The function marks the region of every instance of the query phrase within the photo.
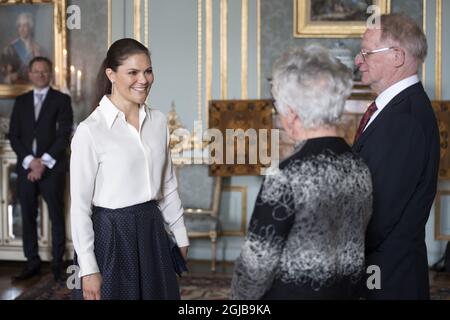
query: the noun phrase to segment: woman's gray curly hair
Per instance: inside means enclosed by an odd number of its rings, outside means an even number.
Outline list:
[[[276,101],[276,107],[279,113],[286,114],[289,107],[299,116],[305,128],[314,128],[324,126],[332,126],[337,124],[343,112],[345,102],[350,94],[353,85],[352,76],[352,71],[337,59],[331,55],[327,49],[319,45],[314,44],[305,47],[293,48],[284,53],[276,62],[274,66],[272,80],[272,94]]]

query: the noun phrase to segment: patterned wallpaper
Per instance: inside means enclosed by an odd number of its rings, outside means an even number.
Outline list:
[[[267,79],[270,78],[273,63],[283,51],[292,46],[302,46],[314,43],[318,43],[331,49],[339,40],[346,47],[350,49],[355,56],[359,50],[360,40],[356,38],[350,39],[333,39],[329,38],[325,39],[321,38],[302,39],[293,37],[293,0],[262,0],[261,5],[261,35],[262,81],[262,96],[266,98],[270,97],[270,91]],[[422,0],[391,0],[391,12],[403,12],[411,16],[422,26]]]

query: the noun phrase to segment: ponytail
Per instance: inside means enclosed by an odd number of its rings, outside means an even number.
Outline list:
[[[99,104],[104,95],[108,95],[111,94],[112,86],[111,82],[110,81],[105,72],[108,67],[107,59],[106,57],[103,61],[96,78],[96,87],[95,98],[93,102],[93,108],[95,109]]]

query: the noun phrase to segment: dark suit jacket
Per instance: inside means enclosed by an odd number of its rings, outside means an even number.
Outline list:
[[[43,102],[37,121],[35,120],[33,91],[30,91],[16,98],[15,103],[10,122],[9,138],[11,145],[17,156],[17,173],[22,174],[27,173],[22,166],[23,159],[28,155],[32,155],[32,142],[35,137],[37,140],[37,148],[36,157],[40,157],[46,152],[57,161],[52,170],[55,171],[64,170],[67,163],[66,150],[68,146],[73,124],[73,113],[71,105],[71,100],[69,96],[60,92],[50,88]]]
[[[379,299],[427,299],[429,295],[428,266],[425,242],[425,227],[436,192],[439,161],[440,156],[439,135],[436,119],[430,102],[422,85],[418,83],[406,89],[397,95],[383,110],[363,133],[353,147],[367,163],[372,174],[374,194],[373,213],[366,233],[366,265],[379,265],[381,272],[381,290],[368,290],[368,298]]]

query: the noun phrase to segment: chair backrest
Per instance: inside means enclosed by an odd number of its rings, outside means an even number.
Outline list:
[[[175,167],[178,183],[178,190],[182,204],[186,213],[208,214],[214,216],[218,216],[220,201],[221,181],[221,177],[209,176],[209,169],[208,165],[200,164],[191,164],[189,165],[176,165]]]

